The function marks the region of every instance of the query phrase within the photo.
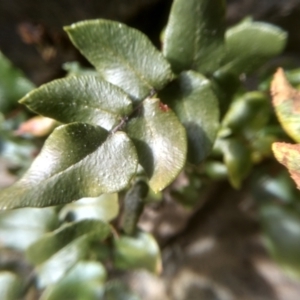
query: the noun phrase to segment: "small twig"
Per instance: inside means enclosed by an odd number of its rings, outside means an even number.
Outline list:
[[[133,110],[129,116],[125,116],[121,119],[119,124],[118,124],[111,130],[111,134],[113,134],[118,131],[123,129],[127,122],[135,115],[137,111],[139,111],[142,105],[143,105],[143,101],[147,99],[151,98],[157,93],[155,89],[152,89],[147,97],[136,106]]]

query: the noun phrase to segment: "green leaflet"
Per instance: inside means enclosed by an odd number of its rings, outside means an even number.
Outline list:
[[[58,226],[59,221],[56,213],[54,207],[48,207],[43,209],[33,208],[28,208],[18,209],[10,211],[0,211],[0,227],[1,245],[7,248],[11,248],[16,249],[20,251],[24,251],[31,244],[40,238],[44,234],[52,230]]]
[[[269,100],[264,93],[254,91],[246,93],[234,100],[230,106],[222,121],[222,128],[229,128],[232,132],[237,133],[242,131],[251,129],[254,130],[258,130],[264,127],[267,123],[270,117],[270,113]]]
[[[250,149],[241,141],[235,138],[231,138],[224,141],[223,151],[224,155],[224,162],[227,168],[229,180],[232,186],[237,189],[241,188],[242,181],[246,178],[250,171],[252,167],[251,154]]]
[[[253,22],[250,20],[246,20],[226,31],[226,54],[222,66],[215,74],[216,77],[221,77],[230,73],[238,76],[243,73],[248,73],[253,71],[271,58],[277,55],[282,51],[286,44],[287,34],[279,28],[270,24],[259,22]]]
[[[162,104],[158,99],[149,99],[144,101],[139,113],[136,118],[131,119],[128,124],[126,129],[129,135],[136,147],[140,164],[144,169],[149,179],[149,185],[156,193],[166,187],[177,176],[184,166],[186,158],[187,145],[186,138],[186,133],[184,128],[179,121],[176,116],[167,105]]]
[[[138,31],[123,24],[117,22],[99,19],[79,22],[65,28],[72,42],[91,63],[95,66],[97,70],[104,79],[120,87],[126,92],[135,100],[139,101],[144,99],[154,90],[160,90],[171,80],[173,76],[169,65],[160,52],[156,49],[145,35]]]
[[[12,65],[8,59],[0,52],[0,111],[4,113],[8,112],[12,109],[14,105],[16,105],[18,100],[35,87],[24,75],[21,71],[14,67]]]
[[[81,260],[85,258],[87,254],[89,246],[89,235],[83,235],[72,241],[63,248],[61,249],[43,263],[36,267],[37,281],[37,285],[41,289],[56,283],[63,279],[70,270],[74,266]]]
[[[191,163],[198,164],[205,159],[210,152],[219,128],[219,112],[218,101],[212,89],[210,81],[202,75],[192,71],[187,72],[183,72],[179,75],[178,79],[171,84],[159,94],[163,102],[172,108],[185,128],[187,133],[188,143],[188,159]]]
[[[105,269],[103,265],[97,262],[84,261],[76,264],[57,284],[48,286],[41,296],[40,300],[54,300],[65,299],[66,295],[68,295],[69,299],[81,299],[98,300],[102,299],[103,287],[106,277],[106,273]]]
[[[0,192],[0,208],[4,209],[22,207],[28,206],[41,207],[67,203],[85,197],[96,197],[103,193],[111,193],[116,192],[126,187],[136,172],[137,164],[137,157],[135,147],[125,133],[119,132],[108,135],[108,132],[100,127],[81,123],[74,123],[58,127],[47,140],[43,149],[23,178],[9,188],[5,189]]]
[[[119,123],[122,117],[132,111],[132,103],[127,94],[117,87],[109,83],[98,77],[90,75],[83,75],[81,76],[72,76],[61,79],[55,80],[36,89],[25,96],[20,102],[26,105],[32,110],[42,115],[55,119],[61,123],[82,122],[97,125],[110,130]]]
[[[184,70],[195,70],[202,73],[212,73],[215,69],[219,67],[224,54],[225,12],[225,2],[222,0],[213,1],[209,0],[174,0],[165,33],[163,53],[170,63],[174,71],[178,73]]]
[[[59,220],[68,220],[77,221],[85,219],[96,219],[101,220],[105,222],[108,222],[116,218],[119,212],[119,201],[117,192],[110,194],[102,194],[101,196],[94,198],[83,198],[77,201],[70,203],[66,205],[60,210],[59,215]]]
[[[100,241],[104,239],[109,235],[110,231],[109,225],[99,220],[87,220],[87,219],[79,222],[75,222],[67,224],[63,226],[52,232],[45,234],[38,240],[27,249],[27,257],[31,263],[33,263],[36,265],[40,264],[44,262],[53,255],[73,241],[82,236],[87,235],[91,238],[95,238]]]
[[[122,236],[115,240],[114,244],[115,248],[114,256],[114,260],[117,268],[125,270],[131,269],[144,268],[152,272],[159,273],[161,269],[161,262],[160,251],[156,241],[149,233],[142,232],[138,232],[135,236],[131,237],[127,236]]]

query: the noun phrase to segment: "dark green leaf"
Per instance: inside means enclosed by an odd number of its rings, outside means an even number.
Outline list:
[[[252,166],[251,155],[250,149],[241,141],[237,139],[232,138],[225,141],[224,148],[223,147],[224,155],[224,161],[227,167],[228,171],[229,180],[233,187],[240,188],[242,182],[250,172]]]
[[[218,101],[213,91],[209,80],[195,72],[191,71],[181,73],[178,79],[160,93],[161,100],[172,108],[187,131],[188,145],[188,160],[192,163],[198,164],[208,155],[211,150],[213,144],[219,127],[219,112]]]
[[[129,269],[133,269],[144,268],[152,272],[158,273],[161,268],[161,261],[159,248],[154,238],[150,234],[142,232],[139,232],[135,237],[123,236],[115,240],[115,263],[117,268],[128,270]]]
[[[27,251],[27,257],[29,261],[35,264],[40,264],[42,263],[54,254],[74,240],[86,234],[90,238],[96,238],[100,241],[104,239],[108,236],[110,232],[110,228],[108,224],[103,222],[99,220],[84,220],[79,222],[69,223],[63,226],[52,232],[46,234],[30,246]]]
[[[195,70],[202,73],[210,73],[214,71],[219,67],[224,54],[225,11],[225,4],[223,0],[212,1],[210,0],[174,0],[165,34],[163,53],[171,64],[174,71],[178,73],[184,70]]]
[[[182,169],[185,163],[187,147],[186,134],[185,130],[175,115],[168,106],[163,104],[157,99],[146,99],[140,109],[139,115],[135,118],[131,119],[128,125],[128,135],[132,138],[137,150],[140,164],[141,164],[150,180],[149,183],[150,187],[156,192],[161,190],[167,186],[179,173]]]
[[[135,182],[131,189],[127,191],[127,192],[124,198],[123,205],[123,213],[121,227],[124,233],[128,235],[134,235],[136,231],[138,222],[143,210],[145,202],[149,189],[148,185],[142,180],[138,180],[140,181]]]
[[[0,111],[5,112],[9,111],[17,102],[17,101],[27,93],[34,88],[34,85],[23,75],[21,71],[13,67],[8,59],[0,52]]]
[[[154,90],[160,90],[171,80],[173,76],[168,63],[159,52],[154,47],[147,37],[140,32],[123,24],[117,22],[99,19],[101,20],[92,20],[80,22],[72,25],[65,28],[73,43],[94,66],[104,79],[120,87],[130,95],[135,100],[142,100],[148,96]]]
[[[256,130],[258,130],[265,126],[269,119],[271,110],[270,109],[269,100],[264,93],[256,92],[249,92],[244,94],[233,102],[230,107],[223,119],[221,126],[230,128],[234,132],[239,132],[249,128]]]
[[[99,197],[93,198],[83,198],[75,202],[65,205],[59,213],[60,219],[64,220],[65,219],[72,219],[72,221],[76,221],[86,219],[97,219],[101,220],[105,222],[109,222],[117,216],[119,212],[119,205],[118,196],[117,192],[112,194],[104,194]]]
[[[237,76],[243,73],[248,73],[253,71],[271,58],[277,55],[282,51],[286,44],[287,34],[279,28],[270,24],[259,22],[253,22],[250,20],[246,20],[228,30],[226,33],[226,45],[227,49],[222,68],[216,73],[218,77],[222,74],[231,73]]]
[[[134,145],[124,132],[119,132],[110,135],[100,127],[81,123],[75,123],[58,127],[47,140],[43,149],[23,178],[12,186],[0,192],[0,208],[4,209],[28,206],[39,207],[55,205],[70,202],[85,197],[96,197],[103,193],[111,193],[116,192],[126,187],[135,174],[137,166],[137,155]]]
[[[14,248],[20,250],[24,250],[31,244],[41,237],[45,233],[49,231],[54,229],[58,224],[57,216],[53,208],[45,208],[41,209],[33,208],[24,208],[11,211],[0,212],[0,244],[6,247],[10,248]]]
[[[90,262],[86,261],[77,263],[67,274],[63,279],[56,284],[51,286],[47,287],[41,297],[41,300],[59,300],[64,299],[81,300],[85,299],[92,300],[97,300],[102,299],[101,296],[103,292],[103,284],[106,277],[106,272],[102,264],[95,262]]]
[[[130,99],[122,90],[98,77],[85,75],[86,76],[72,76],[54,81],[44,85],[26,95],[20,102],[26,105],[32,110],[47,117],[53,118],[63,123],[82,122],[98,125],[109,131],[120,122],[122,116],[129,114],[132,109],[132,103]]]

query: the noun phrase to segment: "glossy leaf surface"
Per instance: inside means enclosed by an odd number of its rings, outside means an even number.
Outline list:
[[[133,144],[125,133],[119,132],[109,135],[108,132],[100,127],[81,123],[74,123],[58,127],[47,140],[43,149],[23,178],[12,186],[0,192],[0,208],[4,209],[28,206],[39,207],[48,206],[70,202],[85,197],[96,197],[103,193],[109,193],[116,192],[126,187],[136,171],[137,165],[137,158],[136,151]]]
[[[210,0],[174,0],[165,33],[163,53],[170,63],[174,71],[178,73],[184,70],[195,70],[202,73],[211,73],[219,66],[224,52],[225,13],[225,4],[223,0],[212,1]]]
[[[147,37],[140,32],[123,24],[117,22],[99,19],[97,20],[83,21],[72,25],[65,28],[73,43],[89,61],[93,64],[104,79],[120,87],[131,96],[134,100],[142,100],[148,96],[152,90],[159,90],[172,79],[172,73],[169,65],[162,55],[152,44]]]
[[[251,72],[264,63],[281,52],[285,46],[287,36],[285,32],[279,28],[270,24],[259,22],[253,22],[250,20],[246,20],[231,28],[226,33],[226,47],[227,49],[225,58],[221,68],[216,74],[229,73],[237,75],[237,76],[242,73],[247,73]]]
[[[170,108],[160,102],[159,99],[146,99],[143,103],[138,116],[135,118],[131,119],[127,127],[128,134],[136,146],[139,162],[144,169],[149,179],[149,185],[155,192],[159,191],[166,187],[179,173],[182,169],[185,163],[187,147],[186,136],[186,131]]]
[[[79,122],[83,122],[100,126],[109,131],[120,122],[122,116],[129,114],[132,109],[132,103],[128,96],[119,88],[105,81],[99,77],[86,75],[84,76],[71,76],[66,78],[55,80],[36,89],[25,96],[20,102],[26,105],[32,110],[42,115],[55,119],[60,122],[64,123]]]
[[[188,143],[188,160],[192,163],[198,164],[208,155],[211,150],[213,144],[219,127],[219,112],[218,101],[213,91],[209,80],[203,76],[193,71],[184,72],[179,75],[179,78],[162,91],[160,95],[163,102],[172,108],[185,128],[187,133]]]
[[[161,269],[161,261],[159,248],[154,238],[150,234],[142,232],[139,232],[136,236],[132,237],[126,236],[121,236],[119,239],[115,240],[115,263],[117,268],[124,269],[126,270],[131,269],[144,268],[152,272],[158,273]]]
[[[296,142],[300,142],[300,92],[293,88],[292,87],[287,80],[283,70],[282,69],[278,69],[274,76],[271,86],[271,90],[273,101],[273,105],[277,116],[282,126],[289,136],[295,140]]]
[[[80,262],[75,265],[61,281],[56,284],[52,286],[47,287],[41,297],[41,300],[54,300],[65,299],[66,295],[68,295],[69,299],[77,300],[86,299],[93,300],[97,300],[102,299],[101,295],[103,294],[103,287],[104,281],[106,277],[106,272],[104,268],[100,263],[96,262],[87,262]]]
[[[110,231],[109,225],[99,220],[82,220],[84,221],[70,223],[63,226],[52,232],[46,234],[28,248],[27,253],[27,257],[29,261],[35,264],[41,264],[50,257],[73,241],[82,236],[87,234],[91,238],[95,237],[100,241],[104,239],[109,235]]]
[[[295,182],[299,190],[300,188],[300,167],[299,163],[300,157],[300,144],[296,144],[280,143],[278,142],[273,144],[272,148],[275,156],[277,160],[287,168],[292,178]]]

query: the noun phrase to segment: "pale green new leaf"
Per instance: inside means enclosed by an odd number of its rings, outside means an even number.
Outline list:
[[[149,186],[156,192],[160,191],[173,181],[176,176],[177,176],[184,166],[186,158],[187,146],[186,134],[185,130],[172,110],[158,100],[160,99],[146,99],[140,109],[139,114],[128,123],[127,130],[128,134],[132,140],[136,147],[140,164],[144,169],[149,179]]]
[[[108,130],[110,130],[119,123],[122,117],[130,113],[132,109],[132,102],[126,93],[117,87],[98,77],[90,75],[72,76],[65,78],[56,80],[42,86],[34,90],[25,96],[20,102],[26,105],[32,110],[42,115],[55,119],[60,122],[64,123],[79,122],[83,122],[100,126]]]
[[[165,33],[163,53],[170,63],[174,71],[178,73],[184,70],[195,70],[202,73],[211,73],[219,67],[224,54],[225,12],[225,4],[223,0],[174,0]]]
[[[137,164],[137,156],[135,148],[133,144],[124,132],[118,132],[109,135],[108,132],[100,127],[82,123],[73,123],[58,127],[47,140],[41,152],[25,175],[15,184],[8,188],[0,191],[0,208],[5,209],[29,206],[34,207],[41,207],[67,203],[85,197],[96,197],[103,193],[111,193],[119,191],[126,187],[136,172]]]
[[[213,144],[219,127],[219,112],[218,101],[212,89],[210,81],[200,74],[192,71],[187,72],[182,72],[179,76],[177,80],[164,89],[160,95],[162,101],[172,108],[185,128],[187,133],[188,143],[188,160],[192,163],[199,164],[210,152]]]
[[[58,251],[66,246],[74,240],[84,235],[88,235],[90,239],[91,238],[95,238],[100,241],[104,239],[108,236],[110,232],[110,228],[108,224],[103,222],[99,220],[81,220],[83,221],[69,223],[63,226],[52,232],[47,233],[34,243],[27,249],[27,257],[30,262],[37,265],[42,263]]]
[[[65,28],[72,42],[81,52],[96,68],[103,78],[111,83],[120,87],[126,92],[135,100],[142,100],[148,96],[153,90],[159,90],[165,86],[173,77],[170,66],[159,51],[155,48],[147,37],[137,30],[118,22],[99,19],[79,22]]]

